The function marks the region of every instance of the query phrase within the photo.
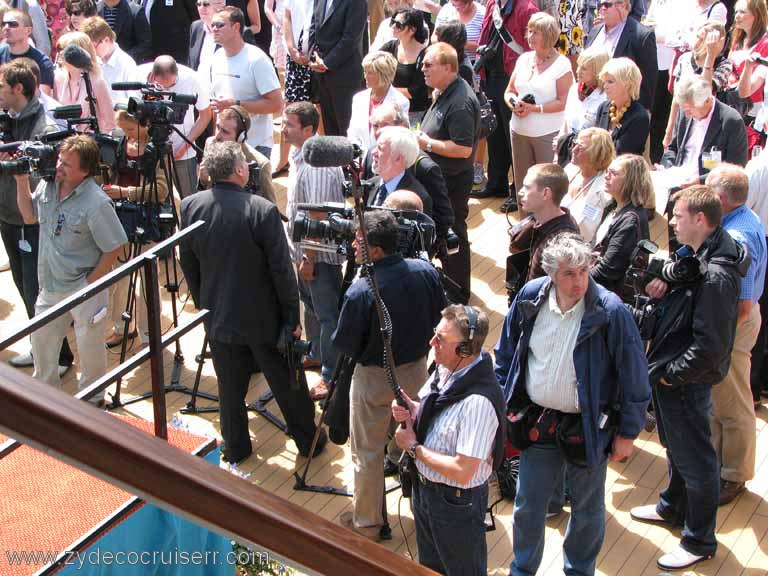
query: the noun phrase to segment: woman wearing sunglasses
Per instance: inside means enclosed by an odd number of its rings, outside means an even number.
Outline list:
[[[409,120],[412,127],[420,122],[428,106],[429,99],[428,92],[421,66],[428,38],[423,19],[419,11],[411,8],[399,8],[392,17],[390,23],[394,39],[382,45],[381,50],[393,54],[397,60],[397,67],[394,80],[391,84],[400,91],[410,101],[409,114]]]

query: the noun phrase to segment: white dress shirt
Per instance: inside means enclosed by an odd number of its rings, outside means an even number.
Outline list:
[[[682,165],[687,173],[693,175],[699,173],[699,157],[701,154],[704,141],[715,107],[715,101],[712,97],[712,106],[708,115],[704,118],[700,120],[692,118],[688,129],[689,135],[684,148],[684,157]]]

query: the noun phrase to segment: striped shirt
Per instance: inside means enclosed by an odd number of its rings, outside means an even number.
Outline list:
[[[470,395],[461,401],[451,405],[444,409],[431,423],[423,446],[436,452],[450,456],[462,455],[482,460],[477,470],[468,483],[462,484],[448,478],[430,468],[418,459],[415,464],[420,474],[430,481],[460,488],[471,488],[484,484],[492,473],[493,448],[498,421],[493,405],[486,397],[478,395]],[[482,360],[480,355],[474,362],[461,370],[449,375],[447,369],[439,366],[442,383],[437,386],[442,392],[453,382]],[[424,399],[431,391],[431,377],[419,392],[419,398]]]
[[[562,312],[557,303],[555,285],[550,288],[548,301],[542,305],[536,318],[530,341],[526,371],[526,390],[532,402],[544,407],[570,413],[580,412],[573,355],[585,308],[583,298],[568,311]]]
[[[751,262],[746,275],[742,280],[739,300],[750,300],[756,304],[762,295],[766,270],[766,234],[758,216],[745,204],[722,216],[722,226],[734,239],[745,247],[751,258]]]
[[[313,167],[304,162],[301,148],[296,148],[291,159],[291,168],[289,175],[286,215],[288,219],[287,227],[289,243],[293,257],[297,262],[301,260],[303,252],[298,246],[294,246],[292,241],[294,221],[299,212],[296,207],[300,203],[320,204],[345,202],[343,192],[344,176],[340,167],[327,167],[323,168]],[[328,264],[339,265],[344,262],[344,256],[327,252],[316,251],[314,261]]]
[[[475,9],[475,13],[471,21],[465,25],[468,42],[478,42],[479,40],[483,21],[485,16],[486,8],[478,2],[474,2]],[[461,22],[460,17],[458,12],[452,4],[448,3],[442,6],[435,20],[435,28],[453,21]],[[471,61],[474,61],[476,54],[476,50],[464,50]]]

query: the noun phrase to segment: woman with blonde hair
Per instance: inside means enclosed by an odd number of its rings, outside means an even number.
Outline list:
[[[631,287],[625,287],[625,276],[631,264],[631,256],[638,242],[649,237],[648,212],[644,207],[651,199],[653,187],[647,162],[642,156],[629,154],[618,157],[612,161],[606,172],[605,188],[616,203],[616,208],[606,218],[600,226],[596,235],[596,246],[599,256],[591,271],[592,279],[628,301],[631,297]]]
[[[111,95],[109,88],[101,73],[98,56],[90,39],[87,35],[81,32],[70,32],[60,37],[57,44],[59,55],[56,62],[57,66],[54,76],[54,98],[63,105],[81,104],[82,108],[81,118],[92,116],[83,72],[88,72],[92,88],[92,93],[94,100],[95,115],[101,132],[110,132],[115,126],[115,120]],[[77,45],[90,55],[90,66],[86,69],[80,69],[64,60],[64,49],[71,44]]]
[[[522,188],[524,176],[532,165],[552,161],[552,142],[563,123],[567,96],[573,81],[570,59],[558,53],[555,47],[560,35],[560,28],[557,20],[545,12],[538,12],[531,16],[527,26],[527,39],[531,50],[520,54],[504,94],[505,101],[513,113],[510,122],[510,130],[515,188],[518,194]]]
[[[569,190],[560,202],[561,207],[567,208],[579,228],[582,238],[586,241],[592,243],[606,207],[612,198],[605,191],[606,171],[615,156],[611,135],[604,129],[592,127],[581,130],[576,136],[573,147],[572,162],[564,168],[569,179]]]
[[[398,90],[392,84],[394,79],[398,63],[395,57],[387,52],[378,51],[367,53],[362,62],[364,76],[367,88],[355,94],[352,101],[352,109],[350,122],[347,135],[351,141],[360,145],[365,152],[376,144],[370,119],[374,111],[383,103],[388,102],[399,107],[407,116],[409,109],[410,101]]]
[[[642,77],[641,73],[635,62],[627,57],[610,59],[603,67],[599,75],[600,80],[602,80],[607,100],[598,107],[596,126],[608,130],[613,138],[616,154],[643,154],[650,129],[650,119],[648,111],[638,102]]]

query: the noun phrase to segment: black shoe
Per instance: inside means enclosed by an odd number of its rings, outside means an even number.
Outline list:
[[[487,186],[482,189],[477,191],[470,191],[470,197],[478,199],[492,198],[494,197],[503,198],[508,196],[507,192],[503,190],[493,190]]]
[[[746,490],[744,482],[734,482],[721,479],[720,484],[719,502],[717,506],[722,506],[726,505],[732,501],[743,492]]]
[[[517,201],[515,196],[510,196],[499,208],[499,212],[505,213],[518,211],[518,206]]]
[[[222,450],[221,456],[224,461],[234,465],[240,464],[243,461],[248,458],[252,455],[252,450],[249,450],[246,452],[234,454],[230,453],[226,448]]]
[[[315,449],[312,455],[313,458],[318,456],[322,452],[326,445],[328,440],[328,436],[325,429],[321,429],[320,432]],[[299,452],[300,456],[304,457],[308,457],[311,444],[311,439],[310,444],[303,448],[299,448]]]
[[[398,464],[390,460],[389,458],[385,457],[384,460],[384,477],[396,476],[399,471]]]

